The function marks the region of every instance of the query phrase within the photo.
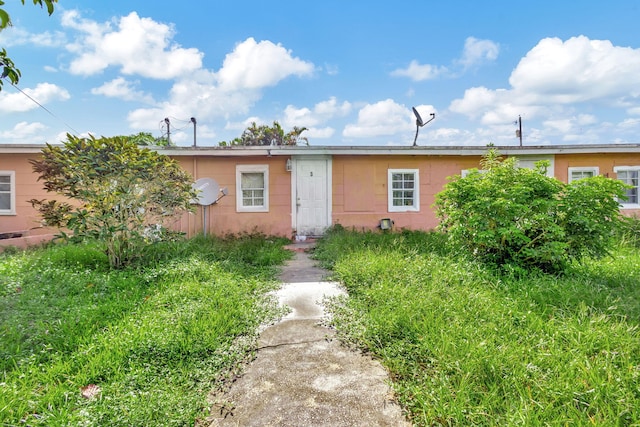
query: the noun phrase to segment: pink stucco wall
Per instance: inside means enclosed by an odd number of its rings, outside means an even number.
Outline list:
[[[177,159],[180,165],[192,175],[195,180],[202,178],[212,178],[216,180],[221,188],[225,187],[229,190],[229,194],[214,205],[208,207],[207,233],[221,235],[257,231],[265,234],[291,237],[291,189],[290,180],[291,172],[286,171],[286,158],[261,156],[249,157],[194,157],[182,156]],[[269,165],[269,212],[236,212],[236,165]],[[195,213],[183,215],[176,227],[185,232],[190,236],[203,232],[203,207],[197,206]]]
[[[432,207],[437,193],[441,191],[450,176],[460,174],[462,169],[478,168],[480,156],[333,156],[333,222],[349,228],[375,229],[383,218],[393,219],[395,228],[404,228],[430,230],[436,227],[438,222]],[[388,169],[418,169],[420,188],[420,208],[418,212],[388,212]]]
[[[345,153],[332,156],[331,195],[332,223],[359,229],[375,229],[382,218],[391,218],[395,223],[395,228],[432,229],[437,226],[437,219],[432,207],[437,193],[441,191],[449,176],[460,174],[462,170],[479,167],[480,155],[350,155]],[[288,156],[244,155],[194,155],[183,153],[175,158],[184,169],[191,173],[194,179],[213,178],[223,187],[227,187],[230,193],[208,209],[208,232],[217,235],[257,231],[270,235],[292,237],[291,176],[285,166]],[[49,198],[30,167],[29,160],[39,154],[23,154],[1,153],[0,158],[0,170],[15,171],[16,185],[16,215],[0,215],[0,233],[26,231],[31,240],[52,231],[40,227],[38,215],[27,200],[34,198]],[[269,165],[269,212],[236,212],[236,165]],[[566,182],[569,167],[599,166],[600,174],[615,178],[614,167],[640,165],[640,153],[600,153],[596,154],[555,154],[554,177]],[[418,169],[420,182],[420,212],[388,212],[388,169]],[[172,227],[193,236],[203,231],[203,208],[198,206],[196,212],[183,215]],[[25,245],[26,240],[12,241],[0,240],[0,247],[9,244]],[[640,214],[640,210],[623,209],[624,215]]]
[[[599,169],[599,174],[611,178],[616,178],[617,174],[613,171],[616,166],[640,166],[640,154],[636,153],[599,153],[595,154],[557,154],[555,157],[555,177],[564,182],[568,182],[568,167],[593,167],[597,166]],[[628,216],[640,216],[640,209],[621,208],[621,213]]]
[[[15,181],[16,195],[15,199],[16,211],[15,215],[0,215],[0,233],[22,233],[23,237],[14,239],[6,239],[0,240],[0,247],[12,245],[10,246],[24,247],[31,244],[36,244],[51,238],[55,230],[42,227],[38,215],[29,202],[32,199],[41,199],[46,197],[46,193],[41,183],[37,181],[37,176],[33,173],[29,159],[37,158],[39,154],[14,154],[2,153],[0,157],[0,171],[15,171]]]

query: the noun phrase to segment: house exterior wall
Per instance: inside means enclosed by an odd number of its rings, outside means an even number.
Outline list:
[[[20,153],[1,153],[0,158],[0,171],[7,171],[14,172],[15,184],[15,214],[0,214],[0,234],[9,233],[19,233],[23,237],[11,239],[0,240],[0,248],[10,244],[14,246],[23,247],[29,244],[35,244],[52,238],[55,231],[41,226],[41,220],[38,214],[28,201],[32,199],[44,199],[47,195],[42,184],[37,181],[38,176],[33,173],[29,160],[38,158],[38,154]]]
[[[0,233],[5,232],[24,232],[36,228],[40,228],[40,219],[28,201],[35,198],[44,198],[46,193],[43,188],[42,183],[37,182],[37,175],[33,173],[29,159],[33,158],[37,158],[37,155],[29,154],[0,154],[0,171],[13,171],[15,174],[15,215],[0,215]]]
[[[460,174],[462,169],[479,168],[480,156],[333,156],[333,223],[349,228],[364,229],[375,229],[382,218],[389,218],[394,221],[394,228],[422,229],[427,230],[434,229],[438,223],[432,206],[435,201],[435,195],[443,189],[448,177]],[[389,212],[388,201],[388,169],[418,169],[420,190],[419,212]]]
[[[183,215],[173,227],[191,236],[204,232],[203,211],[207,208],[207,233],[218,235],[245,233],[257,231],[268,235],[291,236],[291,189],[290,178],[291,172],[286,171],[286,157],[253,156],[249,157],[228,157],[181,156],[176,158],[179,164],[197,180],[201,178],[214,178],[221,188],[228,188],[229,194],[210,207],[196,206],[195,212]],[[268,165],[269,175],[269,200],[267,212],[236,212],[236,204],[237,191],[236,186],[236,169],[237,165]]]
[[[308,153],[302,148],[281,151],[264,149],[238,151],[231,149],[201,152],[187,150],[167,153],[196,179],[213,178],[230,193],[208,208],[197,206],[194,213],[183,214],[171,227],[192,236],[204,231],[203,210],[207,209],[207,233],[217,235],[234,234],[257,231],[269,235],[293,237],[292,172],[286,171],[286,161],[301,156],[308,158],[318,156],[331,159],[331,186],[329,193],[331,208],[331,223],[357,229],[376,229],[384,217],[393,220],[395,229],[403,228],[429,230],[435,228],[438,222],[433,209],[436,194],[442,190],[449,177],[460,174],[464,169],[479,168],[482,149],[471,153],[453,149],[432,153],[415,154],[406,150],[386,150],[316,149],[316,154]],[[30,148],[24,152],[0,151],[0,171],[11,171],[15,176],[15,214],[0,216],[0,233],[25,232],[27,239],[0,239],[0,247],[9,245],[22,246],[52,235],[55,231],[41,227],[38,215],[27,200],[51,198],[32,171],[29,159],[39,158],[39,149]],[[561,149],[549,149],[553,154],[553,176],[564,182],[569,181],[569,168],[597,167],[600,175],[617,178],[615,168],[622,166],[640,167],[640,149],[612,151],[606,148],[589,152],[565,152]],[[269,203],[266,212],[237,212],[236,168],[240,166],[264,166],[268,168]],[[390,212],[388,199],[389,169],[418,170],[420,194],[418,211]],[[539,154],[549,156],[545,146],[523,153],[534,157]],[[624,207],[620,210],[626,215],[640,215],[640,209]],[[517,150],[512,150],[511,155],[521,155]]]
[[[640,166],[640,153],[592,153],[588,154],[556,154],[555,159],[555,177],[564,182],[568,182],[568,171],[570,167],[599,167],[599,175],[615,179],[618,177],[613,168],[620,166]],[[640,209],[627,208],[623,207],[621,213],[628,216],[640,216]]]

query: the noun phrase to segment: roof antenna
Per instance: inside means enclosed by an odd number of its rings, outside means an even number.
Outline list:
[[[167,140],[169,147],[171,144],[171,136],[170,125],[170,121],[168,117],[164,118],[164,120],[167,127]]]
[[[428,121],[424,122],[419,113],[415,107],[412,107],[413,112],[416,118],[416,132],[413,144],[413,146],[417,146],[417,140],[419,129],[430,122],[435,119],[435,113],[430,113],[431,118]]]
[[[196,119],[195,117],[191,117],[190,120],[193,124],[194,128],[193,129],[193,147],[195,147],[197,146],[196,141],[196,128],[197,124]]]

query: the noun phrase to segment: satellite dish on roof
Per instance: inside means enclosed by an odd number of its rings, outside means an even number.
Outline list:
[[[416,118],[416,132],[414,140],[413,146],[417,146],[417,140],[419,129],[430,122],[435,119],[435,113],[430,113],[431,118],[428,121],[424,122],[421,116],[415,107],[412,107],[413,112]]]
[[[218,183],[212,178],[200,178],[192,185],[193,189],[197,191],[197,199],[194,201],[199,205],[207,206],[214,203],[218,200],[218,196],[220,191],[220,187]]]
[[[420,126],[420,127],[424,126],[424,122],[419,113],[415,107],[412,107],[413,112],[416,118],[416,125]]]

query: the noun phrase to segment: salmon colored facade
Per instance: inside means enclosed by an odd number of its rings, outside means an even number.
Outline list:
[[[257,231],[269,235],[285,236],[290,238],[322,234],[327,227],[337,224],[350,228],[371,230],[380,227],[382,219],[389,219],[397,229],[403,228],[428,230],[437,227],[437,219],[432,207],[437,193],[441,191],[448,178],[478,166],[485,147],[171,147],[157,150],[172,157],[197,180],[214,180],[220,190],[217,203],[206,206],[196,206],[195,212],[183,215],[171,226],[191,236],[204,232],[220,235]],[[38,241],[52,231],[41,228],[38,216],[27,200],[50,198],[32,172],[29,160],[38,157],[41,146],[9,146],[0,144],[0,238],[0,247],[10,245],[22,246]],[[504,156],[516,156],[523,167],[531,167],[535,161],[544,159],[550,162],[549,174],[564,182],[597,174],[637,183],[640,170],[640,145],[496,147]],[[621,206],[622,212],[627,215],[640,214],[640,205],[637,200]],[[11,181],[11,210],[1,210],[7,207],[7,181]],[[24,234],[21,239],[6,239],[9,234]]]
[[[50,239],[52,236],[53,230],[42,227],[40,218],[29,202],[32,199],[42,199],[46,193],[43,189],[42,183],[37,181],[38,176],[33,173],[29,159],[38,157],[39,149],[29,148],[14,150],[2,150],[3,146],[0,145],[0,177],[5,177],[11,180],[10,186],[12,190],[10,196],[4,200],[9,199],[10,205],[8,210],[0,209],[0,236],[10,234],[18,237],[6,241],[17,246],[24,246],[32,244],[37,244]],[[0,239],[0,249],[3,245],[5,239]],[[5,204],[0,204],[0,207],[7,208]],[[5,189],[7,185],[6,181],[0,181],[5,183]],[[2,187],[0,184],[0,192]]]
[[[228,192],[227,196],[222,196],[217,203],[207,206],[197,206],[195,212],[183,216],[175,227],[191,236],[203,232],[205,216],[207,232],[216,235],[235,234],[246,232],[258,231],[270,235],[290,236],[291,232],[290,221],[291,209],[291,190],[290,177],[291,173],[286,171],[286,158],[282,157],[268,156],[239,157],[235,156],[213,157],[205,156],[181,156],[176,158],[180,165],[191,174],[195,181],[201,178],[211,178],[215,180],[221,189],[226,188]],[[251,166],[268,167],[268,212],[237,212],[236,199],[238,195],[236,188],[237,166]]]

